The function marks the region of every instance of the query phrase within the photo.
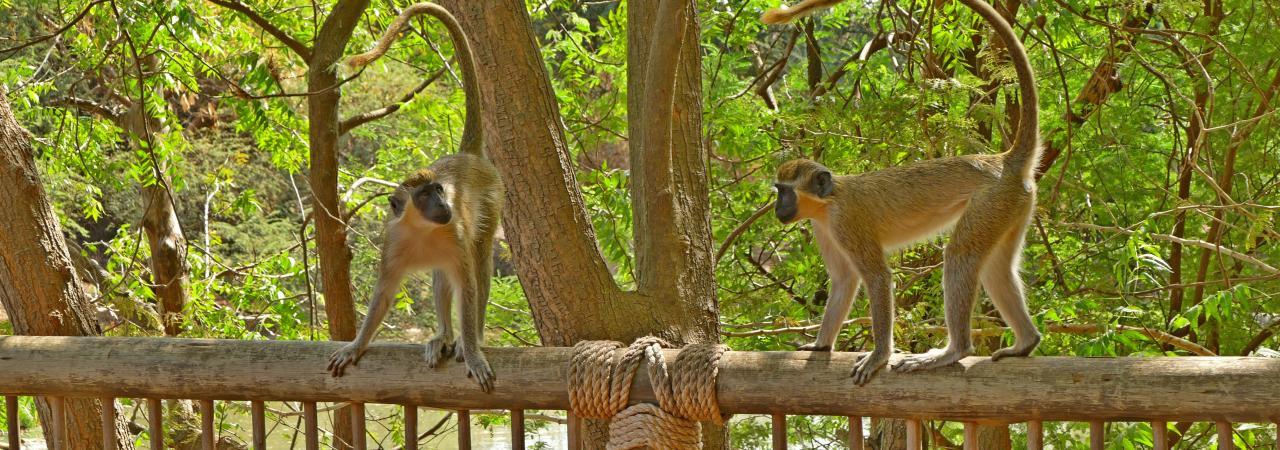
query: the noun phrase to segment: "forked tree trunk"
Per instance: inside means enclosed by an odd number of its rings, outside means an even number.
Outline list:
[[[705,148],[701,140],[700,56],[696,18],[690,1],[677,0],[687,9],[683,44],[668,57],[652,61],[647,57],[655,37],[671,39],[671,23],[661,24],[662,32],[656,31],[653,20],[661,2],[629,3],[629,127],[632,158],[633,205],[638,222],[635,231],[637,291],[622,291],[613,280],[602,257],[575,179],[558,107],[525,4],[517,0],[481,2],[445,0],[443,4],[457,16],[473,42],[479,72],[487,153],[501,172],[507,191],[503,221],[519,276],[544,345],[571,345],[584,339],[610,339],[626,342],[652,333],[678,344],[717,341],[717,310],[713,272]],[[644,149],[636,143],[657,122],[645,120],[644,110],[664,96],[675,101],[667,115],[671,131]],[[655,91],[644,83],[649,66],[656,64],[677,70],[670,86]],[[705,448],[724,448],[722,427],[709,428]],[[586,448],[601,447],[600,423],[588,425]]]
[[[89,336],[101,334],[91,304],[82,289],[72,264],[59,222],[43,189],[34,160],[29,133],[16,122],[4,92],[0,88],[0,303],[4,307],[17,334],[53,336]],[[66,423],[67,449],[102,449],[101,402],[93,399],[68,399],[66,403]],[[53,435],[47,425],[53,422],[47,402],[41,397],[36,403],[46,436]],[[128,436],[122,419],[117,416],[117,436]],[[114,449],[132,448],[118,441]]]

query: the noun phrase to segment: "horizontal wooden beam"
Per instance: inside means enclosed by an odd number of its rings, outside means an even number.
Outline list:
[[[950,368],[906,374],[882,373],[866,386],[855,386],[849,376],[856,353],[730,352],[720,362],[718,397],[722,411],[729,413],[770,413],[951,419],[999,422],[1030,420],[1115,421],[1195,421],[1280,422],[1280,359],[1239,357],[1077,358],[1059,357],[1010,358],[993,364],[988,358],[969,358]],[[455,409],[567,409],[567,369],[573,348],[490,348],[485,351],[497,375],[494,392],[486,394],[467,376],[463,365],[451,361],[436,370],[425,366],[420,345],[380,343],[372,345],[357,367],[349,369],[344,377],[334,379],[325,370],[329,355],[343,344],[335,342],[0,336],[0,394],[237,400],[351,401],[366,403],[406,404]],[[632,390],[632,401],[653,400],[643,369]]]

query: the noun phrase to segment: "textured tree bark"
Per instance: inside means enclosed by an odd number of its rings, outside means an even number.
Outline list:
[[[576,181],[554,93],[524,3],[516,0],[481,2],[450,0],[441,3],[456,15],[473,42],[484,44],[472,45],[480,80],[486,153],[499,169],[506,186],[503,225],[517,269],[517,274],[529,302],[543,345],[570,345],[582,339],[602,339],[618,335],[612,307],[625,303],[623,292],[615,284],[601,254]]]
[[[4,91],[0,88],[0,209],[4,216],[0,223],[0,303],[4,307],[17,334],[53,336],[89,336],[101,334],[89,300],[83,291],[72,264],[58,220],[40,183],[39,173],[35,165],[29,133],[15,121]],[[68,399],[65,405],[68,449],[102,449],[101,402],[95,399]],[[53,424],[48,404],[42,398],[37,401],[41,424]],[[117,436],[128,436],[122,420],[117,416]],[[118,440],[116,448],[128,448]],[[46,436],[52,431],[45,428]]]
[[[691,2],[680,1],[678,10],[691,20],[661,23],[662,31],[654,31],[653,17],[660,5],[657,1],[629,4],[629,112],[635,217],[637,292],[624,292],[616,285],[601,255],[575,179],[556,100],[524,3],[514,0],[475,2],[451,0],[442,2],[455,13],[474,42],[485,43],[474,47],[480,78],[487,153],[501,172],[507,189],[503,221],[517,269],[544,345],[570,345],[584,339],[609,339],[627,341],[653,333],[677,344],[718,340],[706,169],[706,151],[701,142],[700,54],[697,44],[697,25]],[[668,56],[654,59],[669,81],[660,96],[645,86],[649,49],[655,38],[673,39],[683,31],[684,41],[657,41],[659,47],[667,45]],[[666,114],[647,114],[656,98],[666,98]],[[598,436],[599,424],[587,424],[587,435]],[[707,441],[708,448],[723,448],[719,437]],[[657,125],[668,130],[644,138]],[[585,445],[592,449],[603,442],[595,437]]]
[[[354,29],[368,5],[369,0],[344,0],[338,2],[324,21],[317,35],[308,65],[307,80],[308,91],[314,94],[307,96],[310,146],[310,169],[309,180],[313,198],[312,213],[316,229],[316,242],[319,255],[325,310],[331,340],[349,341],[355,338],[356,320],[350,276],[351,252],[346,241],[346,225],[338,194],[338,141],[340,137],[340,120],[338,108],[341,95],[340,81],[336,69]],[[334,412],[334,447],[340,450],[351,449],[353,432],[350,419],[351,407],[343,407]]]
[[[151,285],[158,302],[165,336],[178,336],[183,326],[183,312],[187,298],[186,286],[189,274],[189,267],[186,261],[187,249],[185,238],[178,219],[169,187],[171,183],[160,166],[163,162],[156,162],[156,184],[142,188],[145,208],[141,223],[147,237],[150,253]],[[150,145],[154,140],[154,136],[162,131],[163,127],[160,121],[146,113],[142,99],[136,99],[116,121],[130,135],[128,141],[133,148],[141,148],[142,144]]]

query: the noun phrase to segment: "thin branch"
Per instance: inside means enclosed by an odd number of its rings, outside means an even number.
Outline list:
[[[722,257],[737,238],[753,223],[768,212],[775,205],[772,201],[761,207],[745,220],[729,234],[721,244],[716,254],[714,262],[719,262]]]
[[[33,39],[22,44],[2,50],[0,50],[0,59],[6,59],[9,55],[22,49],[42,42],[60,35],[69,29],[85,17],[92,9],[95,6],[106,2],[108,0],[96,0],[86,5],[87,6],[70,21],[53,32]]]
[[[1220,245],[1216,245],[1202,240],[1190,239],[1164,234],[1149,233],[1148,236],[1156,239],[1220,252],[1234,259],[1251,264],[1268,273],[1275,274],[1280,273],[1280,270],[1256,258]],[[1112,232],[1129,236],[1136,232],[1125,228],[1104,226],[1084,223],[1067,223],[1063,222],[1058,225],[1073,228],[1094,231]]]
[[[353,129],[367,123],[387,116],[399,110],[402,106],[415,98],[418,94],[436,81],[445,73],[445,69],[439,69],[416,87],[404,95],[395,102],[380,108],[356,115],[341,121],[339,129],[339,136],[345,135]]]
[[[248,6],[235,0],[208,0],[212,3],[239,12],[256,24],[264,31],[273,36],[296,53],[300,57],[305,61],[310,61],[312,55],[312,51],[309,47],[288,34],[270,22],[265,18]]]

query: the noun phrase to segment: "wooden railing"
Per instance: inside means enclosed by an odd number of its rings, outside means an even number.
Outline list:
[[[861,448],[863,417],[907,418],[908,449],[921,448],[921,419],[964,421],[966,448],[973,448],[974,424],[1028,423],[1029,449],[1041,448],[1044,421],[1090,422],[1092,449],[1102,449],[1104,421],[1147,421],[1153,424],[1157,449],[1167,448],[1166,421],[1218,423],[1220,449],[1231,448],[1232,422],[1280,423],[1280,359],[1237,357],[1099,358],[1036,357],[992,362],[987,358],[968,358],[952,368],[907,374],[883,373],[866,386],[852,385],[849,375],[856,353],[727,352],[720,361],[717,394],[722,412],[734,414],[769,414],[774,418],[774,448],[786,448],[785,414],[849,416],[851,448]],[[264,401],[303,401],[307,449],[318,449],[316,402],[347,402],[353,405],[356,436],[364,436],[364,405],[373,403],[405,405],[406,448],[415,448],[417,406],[458,410],[460,448],[469,448],[469,409],[511,409],[513,448],[523,448],[523,409],[567,410],[567,372],[573,348],[490,348],[485,351],[498,376],[493,393],[482,393],[457,362],[432,370],[423,365],[420,345],[374,343],[360,362],[343,377],[334,379],[325,370],[328,356],[342,344],[333,342],[204,340],[144,338],[79,338],[0,336],[0,393],[6,396],[10,442],[16,448],[16,395],[46,396],[54,413],[52,441],[62,443],[61,400],[70,397],[103,398],[111,406],[116,398],[146,398],[153,436],[163,436],[159,399],[199,399],[205,449],[214,445],[214,400],[251,401],[253,448],[265,449]],[[632,402],[654,401],[645,370],[640,370],[632,387]],[[114,427],[106,425],[103,440],[115,442]],[[103,423],[114,421],[114,411],[104,407]],[[576,442],[576,420],[570,420],[570,442]],[[365,447],[363,437],[354,443],[357,450]],[[668,361],[678,350],[669,350]]]

